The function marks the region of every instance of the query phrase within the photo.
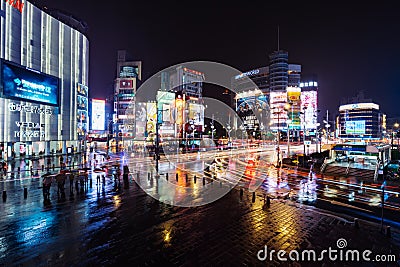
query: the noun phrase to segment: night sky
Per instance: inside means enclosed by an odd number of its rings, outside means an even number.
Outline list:
[[[33,2],[51,9],[63,10],[86,22],[90,28],[87,34],[90,44],[90,97],[101,98],[112,93],[113,81],[116,75],[116,62],[117,50],[122,49],[126,50],[132,55],[134,60],[141,60],[143,64],[143,79],[147,78],[166,67],[187,61],[200,60],[220,62],[244,71],[268,65],[268,54],[277,49],[277,31],[278,25],[280,30],[280,48],[289,52],[289,63],[302,64],[302,74],[317,74],[319,84],[319,108],[324,115],[327,108],[331,114],[336,113],[341,100],[354,97],[362,90],[365,97],[374,100],[389,117],[400,116],[398,83],[400,64],[400,18],[398,9],[391,4],[385,4],[379,1],[372,5],[330,1],[321,1],[317,4],[310,4],[300,0],[294,4],[287,1],[279,4],[268,1],[243,1],[239,2],[209,1],[107,1],[44,0]]]

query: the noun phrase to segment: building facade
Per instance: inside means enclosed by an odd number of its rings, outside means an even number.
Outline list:
[[[370,139],[381,139],[386,129],[385,116],[380,110],[378,104],[372,103],[354,103],[352,104],[341,105],[339,108],[340,113],[338,119],[338,123],[337,127],[339,132],[338,137],[342,139],[357,139],[361,140]]]
[[[57,19],[31,3],[26,1],[18,9],[11,5],[12,1],[0,0],[0,55],[1,59],[0,104],[0,124],[3,130],[0,134],[1,159],[5,159],[58,152],[66,153],[67,149],[76,152],[81,151],[84,146],[84,141],[88,128],[88,104],[89,42],[85,34],[85,24],[74,18],[58,13]]]
[[[135,111],[134,109],[136,101],[135,97],[137,89],[140,85],[142,70],[142,61],[134,61],[130,59],[125,50],[119,50],[117,56],[117,70],[114,88],[114,109],[113,128],[114,138],[121,142],[122,138],[119,137],[124,137],[127,144],[133,140],[128,140],[134,138],[136,130],[135,125]]]

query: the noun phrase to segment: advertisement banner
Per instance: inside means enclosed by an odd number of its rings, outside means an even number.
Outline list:
[[[301,125],[301,120],[300,116],[301,108],[301,89],[298,87],[288,87],[287,90],[287,100],[290,105],[290,109],[287,111],[288,115],[288,119],[290,119],[291,123],[290,121],[289,128],[292,129],[300,129]]]
[[[40,103],[49,105],[58,106],[59,104],[59,78],[52,76],[12,63],[3,60],[2,63],[3,95],[9,98]]]
[[[98,130],[102,131],[105,130],[105,100],[95,99],[93,99],[92,102],[91,122],[92,126],[92,130]]]
[[[196,126],[203,126],[204,124],[204,106],[200,104],[190,103],[189,104],[189,116],[188,120],[192,122]]]
[[[288,115],[285,109],[284,108],[287,103],[287,93],[285,92],[270,92],[270,102],[271,116],[270,116],[272,124],[275,125],[286,123],[287,118],[288,120]]]
[[[176,107],[176,123],[182,126],[184,119],[185,101],[181,99],[176,99],[175,103]]]
[[[137,104],[136,102],[135,115],[136,130],[135,134],[136,138],[143,137],[145,137],[146,127],[147,122],[147,118],[146,103],[140,102],[138,102]]]
[[[304,116],[301,117],[302,122],[302,127],[305,127],[305,129],[315,129],[316,127],[317,119],[316,115],[317,109],[317,91],[305,91],[301,92],[301,109],[305,111]]]
[[[158,91],[157,96],[158,108],[159,114],[158,119],[158,123],[169,122],[167,123],[172,123],[173,121],[172,115],[174,107],[175,97],[175,93],[168,92],[164,91]]]
[[[365,133],[365,120],[359,120],[355,121],[346,121],[345,124],[345,131],[347,135],[364,135]]]
[[[154,102],[148,102],[146,106],[147,114],[147,120],[146,129],[147,135],[155,134],[156,130],[157,109],[156,103]]]

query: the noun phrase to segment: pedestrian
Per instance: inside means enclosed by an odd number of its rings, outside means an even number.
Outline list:
[[[43,176],[42,184],[43,182],[43,196],[45,201],[50,199],[50,191],[51,185],[53,181],[53,177],[48,173]]]
[[[74,173],[71,172],[69,176],[70,193],[71,194],[73,194],[73,187],[74,177]]]
[[[65,175],[63,173],[59,173],[56,177],[57,185],[58,187],[57,192],[58,196],[60,193],[63,194],[64,194],[64,189],[65,179]]]

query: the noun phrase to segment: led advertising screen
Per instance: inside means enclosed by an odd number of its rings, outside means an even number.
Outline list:
[[[286,123],[287,118],[288,120],[288,115],[284,108],[286,103],[287,103],[287,93],[285,92],[270,92],[270,97],[271,121],[273,125],[276,125]]]
[[[174,107],[175,97],[175,93],[168,92],[162,91],[158,91],[157,96],[158,108],[159,114],[158,119],[158,123],[169,122],[167,123],[172,123],[173,121],[172,115]]]
[[[57,106],[59,105],[59,79],[56,77],[41,73],[41,72],[32,70],[28,68],[13,64],[6,61],[2,61],[2,69],[3,95],[6,97],[50,105]]]
[[[288,87],[287,90],[287,99],[289,104],[290,102],[290,108],[288,111],[288,119],[290,120],[289,127],[291,129],[300,129],[301,123],[300,115],[301,101],[301,89],[298,87]]]
[[[361,135],[365,134],[365,120],[359,120],[355,121],[346,121],[345,124],[346,134],[351,135]]]
[[[315,129],[316,127],[317,119],[316,115],[317,109],[317,91],[304,91],[302,92],[301,93],[301,109],[306,111],[305,112],[304,117],[302,115],[301,119],[303,122],[302,128],[303,126],[307,129]]]
[[[95,99],[93,99],[92,102],[91,121],[92,126],[92,130],[98,130],[102,131],[105,130],[105,100]]]
[[[147,108],[147,123],[146,128],[147,134],[155,134],[156,130],[156,126],[157,108],[156,103],[152,102],[148,102],[146,106]]]
[[[204,124],[204,106],[200,104],[190,103],[189,104],[189,121],[193,121],[193,124],[197,126],[203,126]]]

